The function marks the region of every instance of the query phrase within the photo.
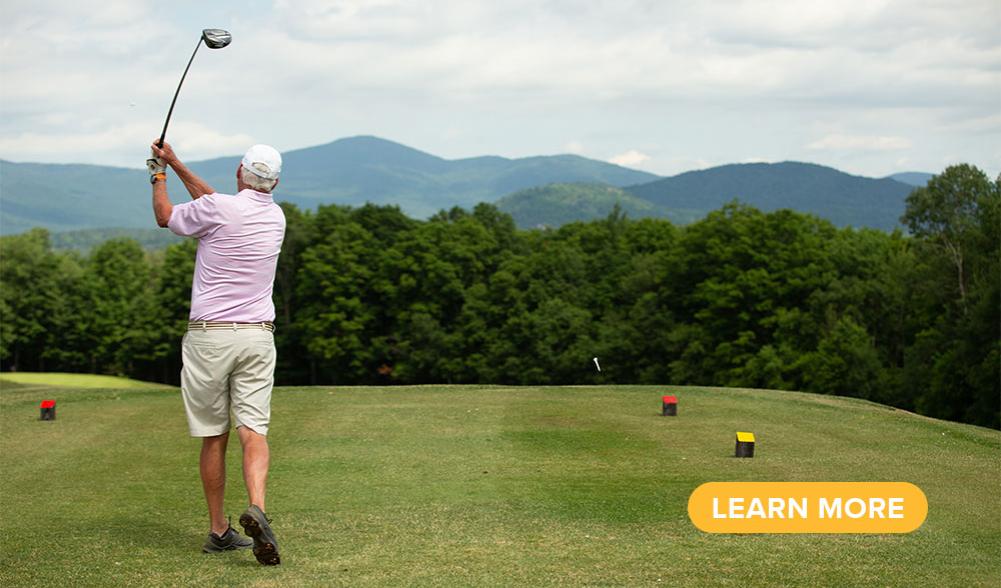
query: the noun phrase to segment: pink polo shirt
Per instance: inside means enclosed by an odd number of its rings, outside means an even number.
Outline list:
[[[190,320],[246,322],[274,321],[275,315],[272,294],[277,262],[285,231],[285,215],[269,194],[246,189],[234,196],[215,193],[173,207],[168,226],[175,234],[199,239],[192,288]]]

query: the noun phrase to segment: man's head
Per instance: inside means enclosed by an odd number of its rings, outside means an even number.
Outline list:
[[[251,147],[244,156],[237,171],[238,189],[248,188],[262,192],[270,193],[277,184],[281,170],[282,160],[280,153],[271,146],[259,144]]]

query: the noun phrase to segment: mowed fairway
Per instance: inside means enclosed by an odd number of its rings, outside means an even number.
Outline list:
[[[269,513],[281,544],[282,566],[261,568],[248,551],[207,556],[199,552],[208,527],[196,468],[199,443],[188,437],[178,390],[21,388],[3,385],[0,459],[1,585],[396,586],[538,586],[555,585],[696,586],[997,586],[1001,581],[1001,432],[933,420],[861,401],[784,392],[672,387],[679,399],[679,417],[659,417],[661,387],[542,387],[279,388],[274,392]],[[812,535],[728,536],[703,534],[690,524],[686,512],[688,495],[707,481],[910,481],[923,489],[930,505],[926,524],[910,535]],[[236,519],[245,506],[235,435],[230,447],[227,511]],[[754,431],[758,439],[755,459],[732,458],[736,430]],[[58,400],[57,421],[38,422],[38,402],[45,396]]]

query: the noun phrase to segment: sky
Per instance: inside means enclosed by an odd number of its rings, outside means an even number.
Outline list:
[[[727,163],[807,161],[874,178],[904,171],[939,172],[953,163],[973,163],[994,177],[1001,171],[1001,3],[997,0],[680,1],[668,0],[266,0],[163,3],[140,0],[3,0],[0,20],[0,159],[143,167],[149,143],[158,136],[179,78],[205,27],[231,30],[233,43],[223,50],[200,49],[180,95],[166,138],[184,160],[241,154],[251,143],[268,143],[285,152],[356,135],[375,135],[450,159],[487,155],[515,157],[572,153],[666,176]]]

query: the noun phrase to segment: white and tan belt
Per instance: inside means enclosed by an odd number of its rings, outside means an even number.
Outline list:
[[[188,324],[188,330],[223,330],[228,329],[232,330],[247,329],[259,329],[274,332],[276,327],[272,321],[253,322],[249,323],[245,322],[211,321],[190,321]]]

